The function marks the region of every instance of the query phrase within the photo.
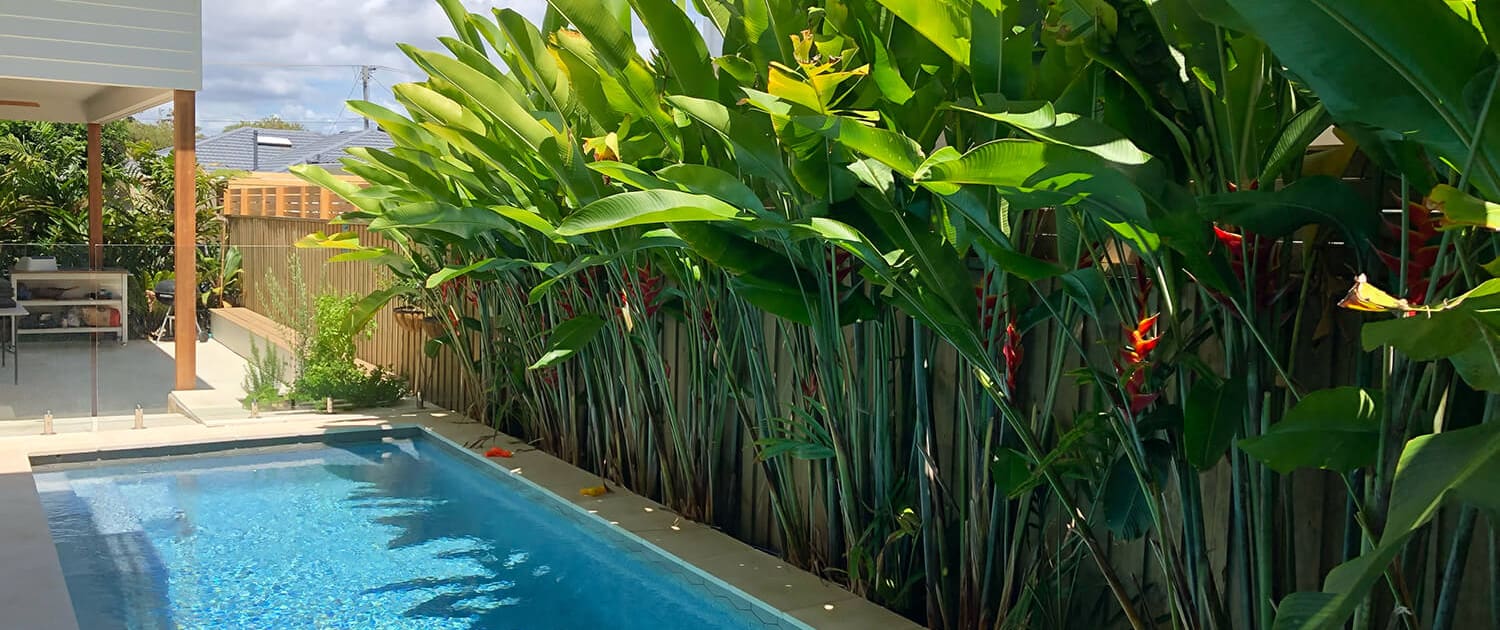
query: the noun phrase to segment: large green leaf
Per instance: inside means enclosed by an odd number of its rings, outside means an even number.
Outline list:
[[[677,88],[676,93],[709,99],[714,96],[717,84],[705,42],[694,24],[677,2],[669,0],[630,0],[631,5],[650,34],[653,44],[661,54],[670,71],[670,77]]]
[[[551,367],[571,357],[596,337],[605,325],[606,321],[596,315],[581,315],[563,322],[552,329],[543,355],[527,369],[534,370]]]
[[[379,311],[394,298],[415,292],[409,285],[400,284],[374,291],[359,300],[351,311],[351,331],[356,332],[362,331]]]
[[[948,159],[938,151],[919,169],[916,178],[920,183],[971,184],[994,186],[1014,205],[1022,209],[1075,204],[1088,209],[1099,219],[1142,251],[1154,251],[1159,245],[1159,239],[1151,230],[1143,194],[1127,176],[1112,168],[1109,162],[1092,153],[1066,146],[1031,140],[1005,139],[983,144],[955,159]]]
[[[1104,491],[1102,508],[1109,530],[1122,539],[1131,540],[1141,537],[1150,530],[1152,523],[1150,502],[1152,498],[1143,491],[1141,480],[1136,476],[1126,455],[1121,454],[1112,465]],[[1172,456],[1171,447],[1164,440],[1152,439],[1142,442],[1145,459],[1144,463],[1153,491],[1158,491],[1167,484],[1170,477]]]
[[[1392,346],[1412,359],[1420,361],[1449,360],[1462,379],[1475,389],[1500,393],[1500,279],[1488,281],[1437,311],[1366,324],[1362,331],[1362,344],[1367,351],[1383,346]]]
[[[1316,93],[1336,121],[1362,123],[1382,129],[1387,135],[1414,139],[1456,167],[1466,164],[1472,147],[1480,148],[1470,178],[1487,197],[1495,198],[1500,189],[1500,107],[1491,108],[1483,139],[1475,138],[1481,124],[1468,96],[1475,77],[1489,77],[1496,58],[1476,28],[1437,0],[1406,0],[1399,2],[1370,2],[1366,0],[1227,0],[1294,74]],[[1485,94],[1488,84],[1475,92]]]
[[[1403,548],[1407,540],[1448,501],[1463,501],[1484,509],[1500,509],[1500,423],[1489,424],[1415,438],[1406,444],[1396,468],[1386,523],[1378,545],[1360,556],[1333,569],[1325,579],[1322,592],[1300,592],[1287,596],[1279,605],[1273,630],[1330,630],[1341,627]]]
[[[921,149],[913,140],[899,133],[862,124],[858,121],[846,117],[830,116],[799,116],[792,119],[799,125],[814,130],[852,150],[875,159],[908,178],[913,178],[924,158]]]
[[[889,11],[916,31],[962,66],[968,67],[970,61],[971,36],[970,29],[970,0],[877,0]]]
[[[1123,165],[1140,166],[1152,160],[1152,156],[1138,148],[1131,140],[1116,130],[1092,119],[1065,112],[1056,113],[1052,104],[1047,102],[1031,102],[1003,101],[977,108],[953,106],[955,110],[977,115],[1008,124],[1034,137],[1092,153],[1111,162]]]
[[[1300,179],[1283,189],[1274,191],[1244,191],[1205,196],[1199,200],[1201,211],[1207,219],[1242,227],[1254,233],[1267,236],[1286,236],[1307,224],[1321,224],[1341,230],[1346,240],[1361,243],[1372,241],[1380,235],[1382,224],[1379,210],[1348,185],[1333,177],[1315,176]]]
[[[369,229],[376,232],[399,230],[430,232],[450,235],[462,239],[472,239],[483,233],[496,230],[513,230],[514,228],[506,218],[490,209],[471,207],[461,207],[439,202],[417,202],[403,205],[393,208],[371,221]]]
[[[1311,142],[1327,129],[1332,120],[1322,103],[1316,103],[1311,107],[1299,113],[1285,124],[1281,134],[1272,148],[1266,159],[1258,180],[1268,184],[1277,180],[1293,161],[1305,154]]]
[[[666,101],[693,119],[715,131],[731,145],[737,166],[746,173],[771,179],[786,186],[790,185],[782,160],[782,156],[766,123],[734,111],[715,101],[685,96],[668,96]]]
[[[1382,405],[1378,393],[1354,387],[1341,387],[1310,392],[1279,422],[1263,435],[1244,439],[1239,442],[1239,448],[1282,474],[1301,468],[1319,468],[1346,473],[1374,462],[1377,449]]]
[[[671,190],[648,190],[622,193],[610,196],[585,206],[565,219],[557,229],[558,234],[566,236],[579,235],[636,225],[679,222],[717,221],[734,218],[738,213],[738,209],[714,197]]]
[[[1006,139],[983,144],[955,159],[926,165],[916,180],[994,186],[1002,189],[1028,207],[1081,204],[1110,210],[1115,218],[1146,222],[1146,207],[1140,193],[1125,176],[1111,169],[1098,157],[1074,148],[1037,141]]]
[[[1242,425],[1246,401],[1245,384],[1239,380],[1216,383],[1206,380],[1200,380],[1193,385],[1183,409],[1183,444],[1187,461],[1198,470],[1207,470],[1214,467],[1222,458]]]
[[[729,173],[712,167],[694,164],[675,164],[655,172],[659,178],[678,184],[687,192],[708,195],[752,212],[759,212],[764,208],[764,204],[755,193],[738,178]]]

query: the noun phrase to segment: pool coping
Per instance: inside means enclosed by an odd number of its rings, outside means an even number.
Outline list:
[[[602,484],[601,479],[511,437],[446,411],[386,410],[388,415],[294,416],[276,419],[60,435],[0,438],[0,534],[0,610],[7,610],[7,623],[34,630],[78,630],[71,602],[32,475],[32,465],[125,457],[132,453],[156,455],[301,442],[353,440],[414,429],[510,474],[618,528],[627,537],[660,550],[701,575],[810,627],[829,630],[920,628],[903,617],[712,528],[682,518],[661,505],[609,483],[607,495],[588,498],[578,490]],[[495,445],[513,452],[511,458],[484,458],[480,452]]]

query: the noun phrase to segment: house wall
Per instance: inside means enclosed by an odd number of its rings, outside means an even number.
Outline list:
[[[4,77],[139,88],[200,90],[201,82],[201,0],[0,0],[0,77]],[[101,102],[95,106],[103,111],[111,105]]]

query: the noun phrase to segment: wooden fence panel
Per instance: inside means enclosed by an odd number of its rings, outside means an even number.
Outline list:
[[[244,266],[242,306],[275,317],[270,286],[272,277],[286,286],[294,264],[300,264],[310,296],[326,291],[364,296],[389,281],[385,270],[366,263],[327,263],[331,250],[295,248],[294,243],[311,232],[330,229],[325,219],[296,217],[301,214],[325,217],[335,198],[324,191],[296,191],[297,198],[284,217],[262,216],[283,205],[263,189],[237,191],[227,197],[237,206],[229,221],[229,243],[242,251]],[[1293,523],[1286,527],[1288,548],[1300,558],[1318,558],[1318,562],[1300,562],[1295,585],[1301,589],[1316,589],[1322,576],[1338,562],[1344,527],[1344,485],[1337,475],[1320,471],[1300,471],[1284,479],[1283,486],[1292,498]],[[373,334],[357,341],[358,358],[405,376],[428,402],[463,412],[471,405],[462,365],[448,352],[430,360],[422,351],[426,333],[401,327],[389,307],[375,316]],[[726,462],[737,462],[740,503],[721,526],[748,543],[773,550],[781,548],[781,537],[770,506],[768,481],[756,458],[754,439],[742,425]],[[1294,376],[1301,391],[1354,381],[1360,319],[1356,314],[1329,309],[1326,321],[1318,322],[1319,340],[1301,349]],[[955,425],[976,410],[965,407],[970,399],[957,389],[966,381],[958,376],[959,362],[952,350],[942,346],[932,358],[933,420],[941,460],[953,462],[963,429]],[[1232,510],[1228,465],[1224,464],[1202,475],[1207,541],[1215,574],[1223,576],[1229,543],[1224,520]],[[1037,389],[1021,393],[1022,400],[1042,401],[1048,375],[1081,367],[1081,361],[1072,353],[1059,365],[1051,365],[1047,347],[1053,334],[1068,334],[1049,322],[1042,331],[1029,335],[1022,383],[1035,383]],[[776,367],[778,395],[790,398],[797,385],[789,380],[789,354],[780,329],[767,316],[766,347],[778,349],[771,360]],[[1064,386],[1054,401],[1052,421],[1071,422],[1075,413],[1091,407],[1088,391]],[[1315,318],[1340,297],[1333,286],[1316,291],[1309,315]],[[678,330],[664,332],[664,354],[683,353]],[[358,226],[332,226],[358,233],[362,243],[379,244],[383,240]],[[1085,345],[1105,354],[1117,350],[1109,341]],[[1139,557],[1144,550],[1125,545],[1116,550],[1124,556]],[[1205,354],[1201,357],[1208,365],[1222,365],[1224,358]],[[806,490],[805,467],[798,486]],[[1450,530],[1452,518],[1445,513],[1445,524]]]
[[[242,305],[266,316],[277,318],[272,288],[278,284],[289,292],[294,264],[300,266],[309,298],[325,292],[362,296],[382,287],[389,280],[385,271],[373,265],[358,263],[328,263],[335,251],[297,248],[294,243],[311,232],[330,229],[325,220],[317,219],[279,218],[253,216],[231,216],[229,226],[229,244],[240,249],[243,258]],[[465,376],[460,363],[447,353],[431,360],[424,355],[425,333],[400,326],[391,309],[387,308],[375,315],[370,336],[361,338],[356,342],[358,357],[362,360],[388,369],[406,378],[425,399],[446,408],[465,409]],[[359,234],[362,242],[374,245],[383,240],[358,226],[344,226]]]

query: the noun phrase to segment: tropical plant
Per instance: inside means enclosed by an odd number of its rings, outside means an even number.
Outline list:
[[[372,184],[363,189],[312,168],[299,172],[357,207],[335,223],[363,223],[386,243],[360,244],[352,231],[310,235],[301,245],[345,249],[335,259],[383,264],[395,281],[359,304],[357,322],[398,296],[436,316],[445,330],[427,349],[454,352],[468,369],[474,414],[698,519],[731,526],[740,500],[734,457],[750,448],[787,558],[936,627],[1332,627],[1345,622],[1385,572],[1395,606],[1364,605],[1359,623],[1452,622],[1461,570],[1494,457],[1487,423],[1458,437],[1439,431],[1456,408],[1489,410],[1496,372],[1482,262],[1496,257],[1491,183],[1482,172],[1495,57],[1468,16],[1441,6],[1203,0],[1045,2],[695,2],[724,40],[713,56],[681,7],[661,0],[552,0],[541,29],[506,9],[483,17],[442,0],[457,33],[437,52],[402,47],[429,79],[394,88],[404,114],[362,101],[350,106],[391,132],[396,148],[359,150],[346,168]],[[1367,357],[1344,388],[1307,388],[1307,347],[1330,335],[1341,273],[1388,261],[1404,300],[1360,286],[1346,303],[1404,315],[1366,327],[1365,346],[1401,349]],[[1287,473],[1301,467],[1337,471],[1348,485],[1346,561],[1320,594],[1292,594],[1311,563],[1291,555],[1298,492]],[[1447,497],[1467,501],[1430,609],[1410,595],[1411,575],[1386,566],[1400,553],[1415,567],[1433,514]],[[1389,178],[1370,196],[1343,182],[1353,150],[1307,153],[1333,120]],[[1404,205],[1413,190],[1433,192],[1391,228],[1379,212],[1393,186]],[[1450,69],[1421,44],[1452,35],[1464,58]],[[1426,11],[1441,14],[1414,36],[1394,32]],[[1388,105],[1368,77],[1405,81]],[[649,61],[634,45],[635,19],[656,47]],[[1348,56],[1370,75],[1329,65]],[[1227,517],[1204,507],[1227,494]]]
[[[251,409],[256,405],[268,406],[286,399],[282,389],[284,384],[286,367],[277,349],[269,342],[262,344],[252,337],[250,345],[250,355],[246,363],[246,373],[242,383],[242,388],[247,395],[240,401],[246,409]]]
[[[357,363],[355,355],[355,342],[361,335],[369,332],[367,324],[354,320],[355,297],[325,294],[318,296],[314,302],[314,328],[306,343],[305,353],[298,357],[295,377],[288,395],[294,400],[318,402],[330,398],[340,404],[360,408],[388,405],[397,401],[409,392],[402,379],[379,368],[366,370]]]

